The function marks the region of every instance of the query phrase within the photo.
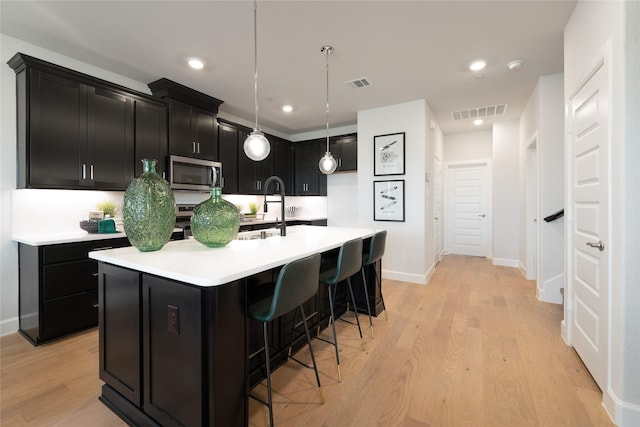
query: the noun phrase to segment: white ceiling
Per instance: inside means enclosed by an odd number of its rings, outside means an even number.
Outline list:
[[[469,121],[453,122],[450,112],[498,104],[507,104],[507,112],[500,120],[518,118],[539,76],[563,72],[563,30],[576,1],[264,1],[258,2],[259,125],[289,135],[325,128],[325,58],[319,49],[326,44],[335,48],[330,58],[330,127],[356,124],[357,111],[426,98],[444,134],[477,130]],[[253,1],[14,1],[0,0],[0,32],[145,83],[165,77],[225,101],[220,110],[253,121]],[[481,78],[468,70],[468,64],[479,57],[489,63]],[[186,59],[194,55],[207,63],[202,71],[195,71],[186,66]],[[345,82],[365,76],[373,85],[362,89],[349,88]],[[513,59],[525,60],[525,66],[517,71],[509,71],[506,64]],[[284,103],[294,105],[294,111],[288,114],[281,112]]]

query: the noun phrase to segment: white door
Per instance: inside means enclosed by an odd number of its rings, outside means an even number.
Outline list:
[[[434,200],[433,204],[434,208],[434,220],[433,229],[435,262],[436,264],[441,261],[442,255],[442,235],[441,228],[442,220],[441,222],[442,212],[441,204],[442,198],[442,191],[441,187],[442,183],[442,167],[440,158],[436,156],[434,158]]]
[[[609,267],[608,256],[609,219],[608,214],[609,199],[608,182],[609,133],[608,78],[608,66],[602,65],[599,69],[575,95],[571,101],[571,130],[572,170],[570,175],[572,216],[570,256],[571,268],[571,289],[573,309],[572,322],[572,343],[602,391],[606,389],[608,354],[607,332],[608,324],[608,295],[609,291],[608,274]]]
[[[487,257],[488,253],[487,235],[489,216],[488,202],[489,198],[489,179],[487,162],[473,164],[447,165],[447,251],[454,254]]]

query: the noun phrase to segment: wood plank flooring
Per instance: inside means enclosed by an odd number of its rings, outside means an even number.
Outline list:
[[[337,323],[339,337],[343,382],[338,384],[333,347],[318,340],[313,341],[326,400],[321,406],[312,371],[290,361],[273,374],[275,422],[279,426],[404,426],[408,427],[445,426],[613,426],[601,403],[602,395],[577,355],[560,337],[561,306],[536,301],[534,282],[525,281],[516,269],[492,266],[489,259],[448,256],[438,265],[430,283],[424,286],[388,280],[383,283],[389,318],[374,318],[375,339],[370,338],[368,327],[364,327],[366,351],[361,351],[356,326],[343,322]],[[97,399],[101,385],[98,375],[98,341],[96,329],[35,348],[16,333],[0,339],[0,423],[2,427],[29,426],[124,426],[123,422]],[[265,407],[250,399],[250,426],[268,426],[268,413]],[[301,359],[311,361],[305,348],[298,354]],[[260,384],[254,392],[266,394],[266,387]],[[361,316],[363,327],[367,324],[366,316]],[[329,338],[330,330],[322,332]]]

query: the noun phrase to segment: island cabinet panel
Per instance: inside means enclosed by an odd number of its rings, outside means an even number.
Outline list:
[[[143,275],[143,349],[144,371],[144,411],[163,426],[198,426],[203,425],[204,402],[193,395],[193,390],[203,390],[203,374],[202,363],[203,357],[202,324],[202,289],[191,287],[149,275]]]
[[[129,242],[125,237],[106,240],[37,246],[19,243],[19,332],[35,345],[84,329],[96,326],[98,322],[98,262],[88,259],[88,252],[101,249],[128,246]]]
[[[140,274],[135,271],[100,263],[99,270],[99,316],[100,332],[99,336],[100,352],[100,377],[104,382],[109,384],[119,393],[138,407],[142,406],[142,387],[140,333],[141,311]]]
[[[245,279],[214,287],[199,287],[100,262],[100,378],[105,382],[100,399],[130,425],[161,426],[245,426],[249,423],[246,396],[246,356]]]

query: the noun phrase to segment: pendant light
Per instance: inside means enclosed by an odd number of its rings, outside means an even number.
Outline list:
[[[329,133],[329,63],[328,59],[334,48],[330,46],[323,46],[320,51],[325,54],[326,60],[326,152],[319,162],[319,169],[324,174],[331,174],[337,169],[337,162],[330,152]]]
[[[270,146],[269,142],[263,133],[258,129],[258,80],[257,57],[257,0],[254,0],[254,88],[255,126],[253,130],[244,141],[243,148],[245,153],[251,160],[260,161],[268,157],[270,150]]]

